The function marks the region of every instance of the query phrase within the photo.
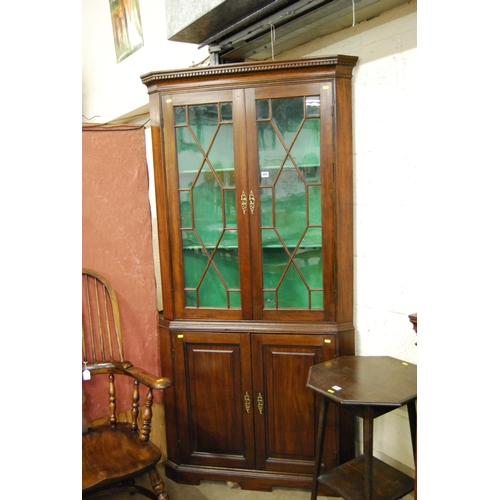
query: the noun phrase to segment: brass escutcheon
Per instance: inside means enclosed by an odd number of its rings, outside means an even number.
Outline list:
[[[246,413],[250,413],[251,400],[249,395],[248,390],[245,394],[244,399],[244,401]]]
[[[262,394],[259,392],[257,399],[258,405],[258,409],[260,414],[264,414],[263,413],[264,402]]]
[[[244,191],[243,190],[240,198],[241,200],[241,207],[244,215],[245,213],[246,215],[247,204],[247,200],[246,195]]]
[[[250,210],[252,215],[254,214],[255,204],[255,199],[253,191],[250,191],[249,198]]]

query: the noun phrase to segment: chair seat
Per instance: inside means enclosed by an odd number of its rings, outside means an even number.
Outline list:
[[[145,472],[159,461],[161,457],[161,450],[150,442],[140,442],[138,432],[131,432],[129,423],[118,423],[114,429],[107,424],[89,429],[88,433],[82,435],[82,487],[83,491],[98,489],[137,475],[143,471]]]

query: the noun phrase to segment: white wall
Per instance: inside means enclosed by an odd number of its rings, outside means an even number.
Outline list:
[[[288,58],[340,54],[359,56],[353,79],[355,207],[355,318],[357,354],[393,356],[413,363],[417,362],[416,338],[407,315],[418,311],[416,233],[417,207],[417,144],[416,140],[417,90],[417,4],[414,0],[379,17],[309,43],[279,57]],[[164,0],[140,1],[145,46],[117,66],[115,59],[108,0],[86,0],[84,7],[84,57],[83,114],[88,117],[101,114],[100,123],[135,111],[147,103],[147,94],[139,76],[149,71],[190,66],[193,61],[200,62],[207,56],[193,46],[166,41]],[[407,472],[413,468],[408,422],[406,411],[397,410],[375,420],[375,454]]]
[[[416,230],[417,200],[415,185],[417,180],[416,120],[417,112],[417,6],[414,0],[377,18],[342,31],[316,40],[284,54],[280,58],[304,57],[334,54],[357,55],[359,59],[353,74],[353,125],[355,190],[354,194],[355,240],[355,302],[356,350],[359,355],[391,355],[416,364],[415,338],[407,315],[418,310],[416,283],[417,279]]]
[[[144,46],[118,64],[116,60],[109,4],[109,0],[84,0],[82,12],[82,114],[94,123],[106,123],[126,115],[147,111],[149,100],[146,88],[140,80],[140,75],[156,70],[182,68],[203,62],[208,55],[207,49],[198,49],[197,45],[167,41],[167,19],[164,0],[139,0],[144,42]]]

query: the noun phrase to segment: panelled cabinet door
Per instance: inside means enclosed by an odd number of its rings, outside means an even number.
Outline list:
[[[257,468],[262,470],[297,474],[312,473],[314,464],[317,426],[319,410],[319,399],[305,384],[310,366],[334,357],[335,351],[334,335],[289,335],[255,334],[252,338],[252,358],[254,382],[254,395],[257,405],[255,416]],[[333,443],[330,439],[325,456],[333,456]]]
[[[177,419],[179,427],[179,445],[181,462],[189,465],[227,467],[232,468],[254,468],[254,447],[252,389],[250,358],[250,336],[246,334],[228,334],[187,332],[174,334],[174,378],[176,386],[177,410]]]
[[[166,163],[166,186],[168,194],[168,215],[171,226],[170,237],[175,315],[179,318],[196,318],[215,317],[232,320],[251,317],[251,300],[250,283],[247,203],[245,199],[246,173],[246,160],[244,110],[243,91],[225,91],[167,95],[163,96],[165,150],[172,155]]]

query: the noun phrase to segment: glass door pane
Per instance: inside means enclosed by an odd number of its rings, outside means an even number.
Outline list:
[[[233,129],[233,102],[216,103],[174,106],[178,177],[178,192],[180,207],[180,225],[184,274],[184,291],[186,308],[214,308],[241,309],[241,293],[239,273],[238,230],[236,218],[236,198]]]
[[[318,310],[323,308],[322,231],[320,159],[320,95],[262,99],[256,100],[256,108],[260,181],[261,227],[264,309],[295,309]]]

